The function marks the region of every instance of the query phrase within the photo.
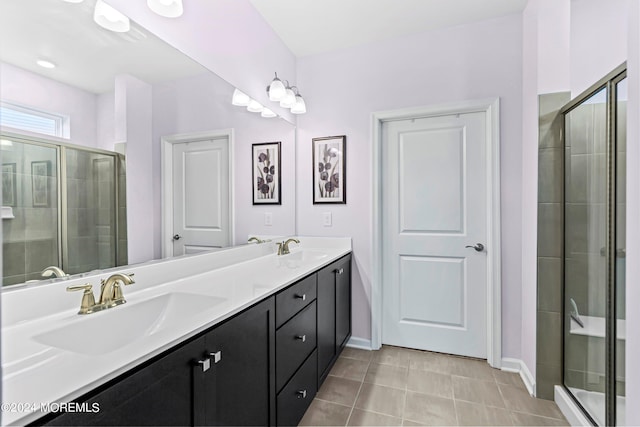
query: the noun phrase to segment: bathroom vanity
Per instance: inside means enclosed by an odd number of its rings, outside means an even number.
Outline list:
[[[179,259],[131,269],[136,275],[136,284],[125,288],[128,304],[83,317],[67,312],[49,317],[49,325],[35,335],[28,333],[28,325],[40,321],[33,319],[12,325],[28,343],[17,343],[35,350],[34,341],[47,357],[22,372],[10,369],[21,360],[5,361],[4,404],[21,398],[36,402],[73,402],[83,411],[46,413],[36,411],[3,419],[3,424],[76,425],[297,425],[351,334],[350,239],[300,238],[301,244],[287,255],[277,256],[269,243]],[[85,347],[73,347],[62,340],[44,345],[44,338],[83,323],[87,325],[86,335],[99,326],[98,319],[108,317],[119,328],[118,319],[132,312],[153,314],[156,304],[163,312],[141,335],[115,348],[91,342]],[[133,288],[144,280],[162,276],[153,269],[178,268],[180,261],[194,264],[194,258],[205,264],[218,264],[213,270],[133,292]],[[136,330],[136,319],[132,317],[120,332],[126,337]],[[3,351],[17,335],[3,336]],[[81,344],[85,334],[76,338]]]

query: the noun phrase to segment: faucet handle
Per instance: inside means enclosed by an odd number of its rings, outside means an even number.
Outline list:
[[[81,285],[70,286],[65,289],[69,292],[78,291],[83,290],[83,293],[80,310],[79,310],[78,314],[87,314],[91,313],[95,310],[96,306],[95,299],[92,289],[92,285],[88,283],[87,284]]]
[[[84,293],[91,292],[92,290],[92,285],[88,283],[86,283],[88,284],[80,285],[69,286],[65,289],[70,292],[74,291],[78,291],[82,290],[86,292]]]

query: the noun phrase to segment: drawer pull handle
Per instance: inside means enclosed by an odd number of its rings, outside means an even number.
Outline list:
[[[306,335],[298,335],[294,338],[297,340],[301,340],[302,342],[306,342]]]
[[[303,295],[297,294],[296,293],[294,297],[297,299],[302,299],[300,300],[305,301],[306,299],[306,294],[301,294]]]
[[[213,352],[209,353],[209,357],[213,360],[214,364],[220,362],[221,358],[221,351],[216,351],[218,352]]]
[[[343,274],[344,270],[343,268],[339,268],[341,269],[336,269],[335,272],[336,273],[340,275]]]
[[[211,365],[210,359],[208,358],[207,358],[203,360],[199,360],[197,363],[202,367],[202,371],[205,372],[209,370]]]
[[[297,398],[306,398],[307,394],[307,390],[300,390],[296,392]]]

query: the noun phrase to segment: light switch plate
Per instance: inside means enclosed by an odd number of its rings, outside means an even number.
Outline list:
[[[332,226],[332,213],[330,212],[327,212],[323,213],[323,224],[325,227],[329,227]]]
[[[266,212],[264,215],[264,225],[267,226],[272,226],[273,222],[272,217],[272,213],[270,212]]]

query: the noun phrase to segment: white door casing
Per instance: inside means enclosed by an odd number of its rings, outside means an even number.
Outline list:
[[[373,261],[371,302],[372,312],[371,335],[371,348],[376,349],[381,348],[382,338],[382,321],[385,304],[382,297],[383,261],[382,238],[382,158],[383,154],[382,127],[384,122],[397,120],[479,112],[485,113],[486,150],[484,160],[486,164],[486,175],[475,178],[486,181],[486,248],[486,278],[487,282],[486,293],[486,356],[490,365],[497,368],[501,366],[501,297],[500,192],[500,151],[499,128],[499,98],[460,102],[435,106],[410,108],[398,110],[372,113],[372,137],[373,141],[372,160],[372,233],[371,257]]]
[[[162,138],[162,177],[163,195],[162,206],[163,212],[162,241],[163,257],[203,251],[226,246],[233,244],[233,230],[232,129],[194,134],[169,136]]]
[[[382,130],[383,152],[382,161],[382,216],[383,298],[384,304],[382,332],[383,343],[406,347],[484,358],[486,354],[486,258],[484,250],[477,251],[469,247],[477,243],[486,245],[486,182],[476,177],[485,177],[485,112],[383,122]]]

